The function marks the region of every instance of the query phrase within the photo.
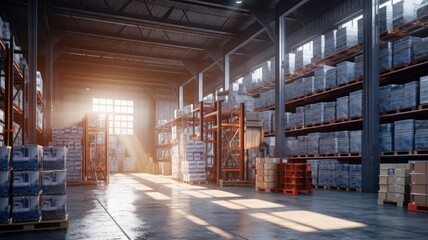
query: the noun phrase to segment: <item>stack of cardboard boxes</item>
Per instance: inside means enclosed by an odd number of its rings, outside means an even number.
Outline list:
[[[410,203],[420,206],[420,205],[424,206],[428,205],[428,161],[417,161],[419,162],[413,161],[415,162],[410,162],[410,166],[411,186],[411,190]]]
[[[278,163],[282,162],[280,158],[257,158],[256,163],[256,190],[260,190],[269,191],[274,189],[279,186],[278,185]]]
[[[206,163],[204,157],[203,159],[204,153],[204,149],[205,149],[203,141],[187,141],[184,146],[185,156],[184,161],[181,162],[182,178],[184,182],[201,181],[206,181]]]
[[[396,205],[401,207],[409,202],[410,184],[409,164],[381,164],[380,166],[379,185],[378,204],[396,203]]]

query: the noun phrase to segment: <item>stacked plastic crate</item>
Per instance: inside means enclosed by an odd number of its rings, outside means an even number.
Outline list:
[[[275,111],[271,110],[267,110],[267,111],[260,112],[260,115],[263,125],[264,132],[267,133],[274,132],[275,130],[274,126],[275,116]]]
[[[350,164],[349,167],[349,187],[353,189],[361,189],[362,183],[362,165],[360,164]]]
[[[338,152],[338,143],[337,132],[327,132],[325,133],[321,133],[319,141],[319,153],[322,154],[334,154]]]
[[[299,154],[306,154],[308,149],[308,140],[307,136],[298,136],[297,139],[297,144],[298,150],[297,150]]]
[[[43,150],[43,162],[42,185],[43,194],[42,197],[42,206],[41,208],[42,220],[57,220],[66,218],[66,173],[65,166],[66,162],[67,150],[65,147],[45,147]]]
[[[312,62],[314,62],[320,59],[324,58],[325,40],[325,39],[324,35],[318,35],[314,38],[313,43],[313,55]]]
[[[335,53],[336,53],[336,34],[337,30],[333,30],[328,32],[325,34],[325,46],[324,53],[325,57],[327,57]]]
[[[299,154],[298,149],[298,141],[296,137],[286,137],[285,141],[286,143],[286,153],[288,156],[291,155],[295,155]]]
[[[185,144],[185,160],[181,162],[181,166],[183,175],[183,181],[186,182],[202,181],[206,181],[206,163],[204,158],[203,160],[204,148],[204,143],[201,141],[186,141]]]
[[[337,30],[336,37],[336,52],[340,51],[349,47],[351,47],[357,44],[358,42],[358,28],[349,26]]]
[[[362,116],[362,90],[358,90],[358,91],[351,92],[349,96],[349,117],[351,118],[358,117]]]
[[[336,164],[335,177],[335,182],[337,187],[348,188],[349,186],[349,164],[343,164],[339,163],[341,164]]]
[[[12,171],[10,159],[11,157],[11,147],[7,146],[1,146],[0,149],[0,223],[10,223],[10,214],[11,206],[9,200],[9,196],[11,184],[12,176]]]
[[[393,65],[394,67],[398,67],[403,65],[412,63],[413,59],[414,59],[413,46],[416,43],[421,41],[421,38],[417,37],[408,36],[401,39],[397,40],[393,43]]]
[[[276,192],[285,194],[296,195],[301,192],[312,193],[312,185],[311,168],[311,164],[301,163],[279,163],[278,166],[278,188],[275,189]]]
[[[262,190],[269,191],[275,189],[278,185],[278,165],[281,161],[281,159],[279,158],[257,158],[256,161],[256,190]]]
[[[338,133],[337,131],[337,135],[338,147],[337,152],[340,153],[349,153],[350,151],[350,131],[339,131]]]
[[[388,86],[384,86],[380,87],[379,92],[379,111],[382,112],[389,111],[392,109],[391,106],[391,93],[392,87],[395,85],[386,85]]]
[[[420,1],[418,0],[403,0],[394,4],[393,5],[393,15],[392,19],[394,28],[398,27],[415,19],[416,17],[416,12],[418,5]]]
[[[405,90],[403,85],[393,85],[391,88],[391,93],[390,106],[391,110],[399,109],[403,108],[405,99]]]
[[[415,124],[415,120],[411,119],[406,119],[408,120],[403,120],[394,122],[394,151],[409,151],[414,150],[414,144]]]
[[[336,67],[326,66],[328,65],[324,65],[319,67],[314,70],[314,92],[327,89],[326,88],[327,76],[327,71],[335,68]]]
[[[397,206],[403,206],[409,202],[410,187],[409,185],[410,181],[409,168],[409,164],[381,164],[380,167],[379,184],[378,203],[383,204],[391,202],[397,204]]]
[[[378,12],[379,20],[379,33],[382,33],[387,31],[392,30],[392,5],[388,4],[379,9],[379,14]]]
[[[40,220],[41,214],[41,195],[42,191],[41,186],[41,175],[43,151],[42,147],[38,145],[24,145],[14,147],[13,152],[13,159],[12,164],[13,172],[12,195],[12,222],[36,222]]]
[[[307,154],[318,154],[319,152],[319,142],[321,134],[322,133],[310,133],[307,135],[308,143],[308,149]]]
[[[426,210],[426,206],[428,206],[428,161],[410,161],[410,180],[411,184],[410,203],[408,207],[409,211],[417,211],[419,207]]]
[[[380,147],[382,152],[394,151],[393,150],[393,141],[394,125],[390,123],[386,123],[388,124],[381,124],[380,127]]]
[[[404,84],[404,100],[402,108],[412,108],[417,106],[419,102],[419,82],[417,81],[414,81]]]

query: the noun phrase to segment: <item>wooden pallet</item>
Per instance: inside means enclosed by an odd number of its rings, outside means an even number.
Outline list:
[[[427,213],[428,213],[428,205],[419,205],[411,203],[409,203],[408,206],[408,211],[418,212]]]
[[[255,182],[253,181],[222,181],[221,187],[255,187]]]
[[[275,192],[280,194],[291,195],[296,195],[300,193],[303,193],[312,194],[312,189],[310,190],[303,190],[291,189],[287,189],[278,188],[274,189]]]
[[[50,230],[55,230],[64,229],[68,228],[68,214],[67,214],[65,219],[59,220],[50,220],[34,222],[23,222],[4,224],[0,224],[0,233],[22,232],[29,231]]]
[[[418,155],[424,155],[428,154],[428,150],[415,150],[414,149],[413,154]]]
[[[428,109],[428,104],[422,104],[424,105],[419,105],[418,108],[418,110],[421,110]]]
[[[409,112],[417,110],[417,108],[415,107],[408,107],[410,108],[406,108],[393,110],[383,112],[381,115],[387,115],[391,114],[402,113]]]
[[[204,184],[208,184],[208,181],[183,181],[184,183],[192,185]]]
[[[258,192],[259,191],[265,192],[269,192],[273,191],[273,189],[267,188],[263,188],[257,187],[254,189]]]
[[[394,205],[400,207],[408,206],[406,205],[409,203],[405,202],[398,202],[383,200],[378,200],[378,204],[385,205]]]
[[[392,156],[407,155],[412,155],[413,153],[413,151],[388,151],[386,152],[382,152],[381,155],[384,156]]]
[[[338,153],[338,156],[341,157],[357,157],[362,155],[359,153]]]
[[[346,191],[361,192],[361,188],[357,188],[343,187],[336,187],[335,186],[336,190]]]

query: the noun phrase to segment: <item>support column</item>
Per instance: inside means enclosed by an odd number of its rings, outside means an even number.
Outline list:
[[[203,74],[202,72],[198,74],[198,102],[204,101],[203,100],[203,96],[204,98],[203,93]]]
[[[37,36],[38,16],[37,11],[38,7],[37,4],[37,0],[29,0],[28,16],[28,32],[29,40],[28,45],[29,67],[29,76],[28,99],[28,120],[29,118],[28,127],[28,143],[33,144],[37,144],[36,115],[37,100],[36,87],[37,58]],[[25,136],[25,128],[24,130],[24,138]]]
[[[224,91],[228,91],[230,87],[230,62],[229,55],[225,55],[224,58]]]
[[[363,115],[362,154],[362,191],[367,192],[374,193],[378,191],[380,160],[379,127],[379,109],[378,105],[379,85],[379,39],[377,15],[379,5],[378,0],[364,0],[363,12],[364,24],[364,36],[363,40],[364,46],[364,71],[363,94]]]
[[[285,70],[286,64],[284,60],[285,52],[285,17],[276,12],[275,23],[276,38],[275,61],[275,81],[276,85],[275,92],[276,99],[275,97],[276,112],[275,121],[276,125],[275,136],[275,157],[285,157],[285,92]]]
[[[45,77],[45,81],[43,85],[44,105],[44,110],[43,112],[45,121],[43,125],[44,133],[44,143],[47,147],[48,142],[51,141],[52,117],[53,94],[53,42],[51,36],[48,36],[47,50],[46,59],[46,67],[47,71]]]
[[[184,105],[184,86],[180,86],[179,89],[179,109],[183,109]]]

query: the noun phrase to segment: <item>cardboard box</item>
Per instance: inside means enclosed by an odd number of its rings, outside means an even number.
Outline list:
[[[398,202],[403,202],[408,201],[408,197],[407,197],[408,195],[401,193],[389,193],[388,191],[387,196],[387,201]]]
[[[265,163],[263,168],[265,169],[263,170],[276,170],[278,168],[278,164],[276,163]]]
[[[428,186],[428,185],[424,184],[412,184],[411,189],[411,193],[413,194],[417,193],[415,194],[428,194],[428,188],[427,190]]]
[[[413,173],[417,173],[428,174],[428,162],[424,161],[412,161],[411,163],[410,161],[410,166],[412,174]]]
[[[277,176],[277,170],[264,170],[263,173],[263,175],[268,176]]]
[[[414,204],[421,205],[428,205],[428,195],[424,194],[413,194],[412,192],[410,202]]]
[[[388,184],[388,176],[386,175],[379,175],[379,184]]]
[[[388,192],[388,185],[386,184],[379,184],[379,191],[382,192]]]
[[[428,184],[428,175],[427,175],[420,173],[411,173],[411,184]]]
[[[387,192],[379,191],[378,194],[378,199],[383,201],[384,200],[387,198]]]
[[[388,184],[397,185],[409,185],[410,183],[410,177],[403,177],[393,176],[391,177],[392,176],[388,177]]]
[[[409,193],[410,191],[410,186],[406,185],[390,185],[392,184],[388,185],[388,192],[395,193]]]

